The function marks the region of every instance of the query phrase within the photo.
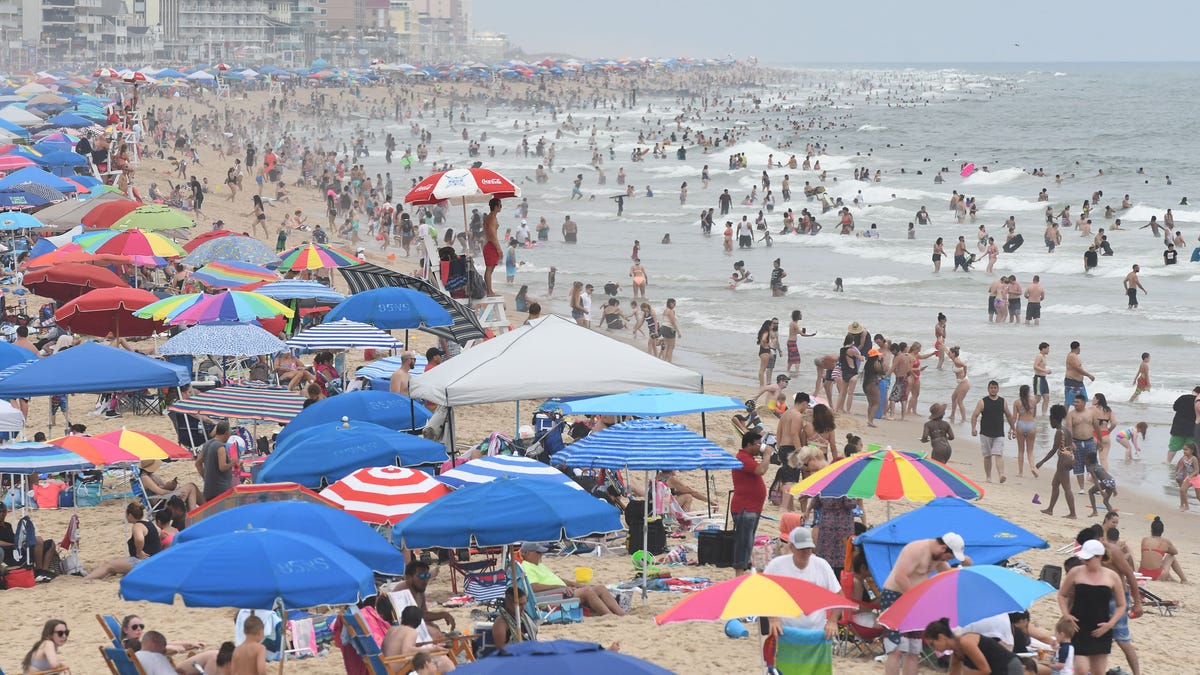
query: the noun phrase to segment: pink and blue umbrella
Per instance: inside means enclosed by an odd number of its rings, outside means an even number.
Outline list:
[[[897,631],[921,631],[931,622],[944,617],[949,619],[951,627],[959,627],[995,615],[1026,610],[1038,599],[1055,592],[1055,588],[1047,583],[995,565],[979,565],[952,569],[928,578],[905,593],[891,606],[879,616],[879,622]],[[947,523],[947,529],[955,524]]]

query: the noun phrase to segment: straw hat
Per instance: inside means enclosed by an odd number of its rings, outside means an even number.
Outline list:
[[[847,331],[848,333],[857,335],[862,333],[865,330],[861,323],[855,321],[848,325]]]
[[[160,459],[151,459],[149,460],[143,460],[138,463],[141,470],[152,473],[157,472],[162,467],[163,463]]]
[[[946,405],[942,403],[935,403],[930,406],[930,419],[940,419],[945,415]]]

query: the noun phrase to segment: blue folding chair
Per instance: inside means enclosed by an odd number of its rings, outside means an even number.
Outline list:
[[[411,671],[411,656],[387,657],[383,655],[370,630],[364,617],[358,609],[352,606],[349,610],[341,615],[343,629],[348,637],[347,641],[362,659],[369,675],[401,675]]]
[[[120,638],[121,632],[121,622],[113,615],[101,614],[97,614],[96,619],[101,624],[102,628],[112,643],[115,648],[123,648]]]
[[[113,675],[146,675],[145,671],[137,660],[134,652],[129,649],[99,646],[100,651],[112,674]]]

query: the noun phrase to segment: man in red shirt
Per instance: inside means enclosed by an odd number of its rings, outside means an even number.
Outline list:
[[[737,456],[743,467],[731,471],[734,490],[730,505],[734,526],[733,568],[740,574],[748,569],[757,527],[767,495],[767,490],[763,477],[770,465],[770,454],[763,451],[762,436],[759,432],[749,431],[742,436],[742,447]]]

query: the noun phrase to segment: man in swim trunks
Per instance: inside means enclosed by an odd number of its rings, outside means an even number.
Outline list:
[[[999,397],[999,383],[993,380],[988,383],[987,389],[988,395],[980,400],[971,416],[971,434],[979,438],[984,461],[985,476],[987,481],[991,482],[993,458],[1001,484],[1006,481],[1003,458],[1005,430],[1005,421],[1007,420],[1010,431],[1015,429],[1015,419],[1011,411],[1006,405],[1003,397]]]
[[[1134,392],[1129,401],[1135,401],[1141,393],[1150,391],[1150,379],[1149,375],[1150,353],[1142,353],[1138,370],[1133,381],[1135,388]]]
[[[1037,406],[1039,399],[1042,403],[1042,415],[1048,414],[1050,398],[1048,381],[1047,377],[1051,372],[1046,363],[1046,358],[1049,352],[1050,346],[1047,342],[1041,342],[1038,349],[1038,353],[1033,362],[1033,380],[1031,389],[1034,396],[1034,405]]]
[[[1027,302],[1026,308],[1025,322],[1028,326],[1032,320],[1033,325],[1040,325],[1041,303],[1045,295],[1044,289],[1040,283],[1040,279],[1039,275],[1034,275],[1031,284],[1025,288],[1024,296]],[[1044,410],[1042,414],[1046,414]]]
[[[890,607],[906,592],[927,578],[933,573],[950,569],[949,562],[957,558],[965,566],[972,565],[971,560],[965,553],[965,542],[961,536],[953,532],[947,532],[938,538],[917,540],[906,544],[897,557],[895,564],[881,588],[880,603],[883,609]],[[899,675],[902,671],[907,674],[915,675],[923,647],[920,631],[904,633],[889,631],[883,634],[886,654],[884,675]]]
[[[1070,344],[1070,351],[1066,359],[1064,381],[1064,405],[1072,406],[1076,395],[1082,394],[1087,399],[1087,392],[1083,380],[1084,376],[1094,382],[1095,378],[1087,371],[1083,369],[1079,356],[1080,350],[1080,343],[1073,340]]]
[[[1128,309],[1136,309],[1139,305],[1137,297],[1137,292],[1139,288],[1144,294],[1148,291],[1141,285],[1138,275],[1140,268],[1137,264],[1134,264],[1130,273],[1124,278],[1123,283],[1128,299]]]
[[[794,375],[798,373],[801,362],[800,354],[798,348],[798,337],[807,337],[814,336],[816,333],[808,333],[800,326],[799,322],[802,318],[802,314],[800,310],[793,310],[791,314],[791,321],[789,325],[788,337],[786,342],[788,363],[787,364],[787,371],[789,375]]]
[[[503,205],[499,198],[492,198],[489,202],[490,211],[484,220],[484,234],[486,241],[483,247],[483,253],[485,268],[484,277],[486,295],[491,296],[495,295],[492,285],[492,276],[495,269],[502,259],[502,250],[498,238],[498,216]]]
[[[1098,435],[1100,430],[1100,422],[1095,418],[1094,410],[1087,407],[1087,396],[1078,393],[1073,400],[1073,404],[1064,421],[1064,426],[1071,435],[1074,447],[1074,465],[1071,471],[1076,477],[1081,493],[1084,486],[1086,469],[1085,460],[1088,454],[1096,452],[1096,444],[1095,439]]]
[[[566,215],[562,227],[562,232],[565,243],[573,244],[577,243],[577,235],[578,227],[576,222],[571,219],[570,215]]]
[[[954,271],[956,271],[961,267],[964,272],[969,271],[966,254],[967,249],[964,236],[959,236],[956,245],[954,255]]]

